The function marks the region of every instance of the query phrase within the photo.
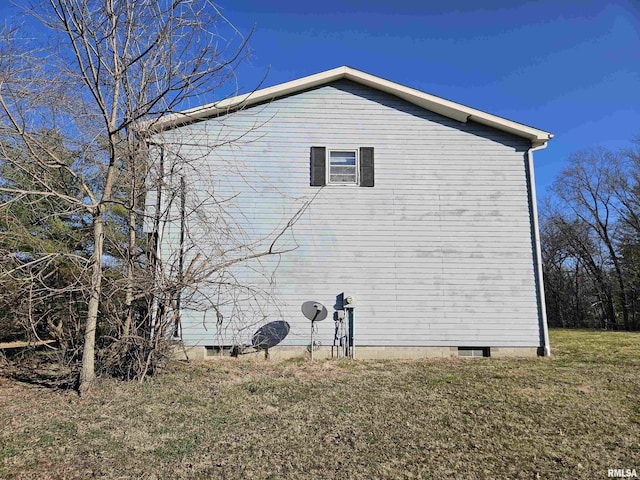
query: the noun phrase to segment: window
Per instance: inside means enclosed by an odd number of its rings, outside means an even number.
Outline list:
[[[490,357],[490,347],[458,347],[458,357]]]
[[[329,184],[356,185],[358,184],[358,167],[358,158],[356,150],[329,150],[328,155]]]
[[[311,147],[310,158],[310,186],[341,185],[356,185],[362,187],[374,187],[374,147],[346,148],[329,148],[321,146]]]

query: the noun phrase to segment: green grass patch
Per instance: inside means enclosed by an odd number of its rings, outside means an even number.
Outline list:
[[[631,333],[551,330],[552,359],[491,359],[480,361],[439,360],[367,362],[321,361],[249,362],[227,359],[199,365],[183,366],[141,385],[105,380],[99,382],[89,397],[79,401],[73,392],[58,392],[0,377],[0,478],[226,478],[230,479],[299,478],[403,478],[414,479],[461,478],[606,478],[608,468],[640,468],[640,335]]]

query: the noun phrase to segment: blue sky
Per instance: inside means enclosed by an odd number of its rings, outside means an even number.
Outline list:
[[[242,32],[249,32],[255,23],[251,45],[252,55],[237,72],[240,89],[251,90],[267,75],[264,87],[343,65],[348,65],[408,86],[551,132],[555,135],[548,148],[535,154],[537,194],[541,198],[572,152],[597,145],[616,149],[629,146],[632,139],[640,134],[640,0],[457,0],[387,1],[325,0],[321,2],[234,0],[221,5],[226,16]]]
[[[614,149],[629,147],[634,137],[640,137],[640,0],[325,0],[320,2],[272,0],[217,0],[225,16],[245,35],[256,27],[250,42],[251,56],[236,73],[240,90],[249,91],[260,85],[269,86],[339,66],[347,65],[426,92],[551,132],[555,135],[548,148],[535,154],[537,192],[540,199],[562,168],[571,153],[586,147],[602,146]],[[7,0],[0,0],[0,15],[7,17],[14,13]]]

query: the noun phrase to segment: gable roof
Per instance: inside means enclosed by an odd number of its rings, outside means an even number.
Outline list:
[[[149,133],[156,133],[208,118],[226,114],[257,104],[268,102],[289,95],[328,84],[337,80],[346,79],[395,96],[428,110],[461,122],[474,121],[530,140],[533,147],[544,145],[553,137],[551,133],[491,114],[387,80],[347,66],[343,66],[305,77],[191,109],[167,115],[147,123]]]

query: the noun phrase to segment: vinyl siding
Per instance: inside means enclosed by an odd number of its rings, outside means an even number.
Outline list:
[[[459,123],[367,87],[343,80],[332,84],[227,115],[165,132],[155,140],[171,144],[190,165],[182,170],[187,179],[187,201],[194,205],[208,200],[210,193],[226,202],[201,206],[208,221],[226,222],[235,235],[251,240],[262,239],[262,249],[306,201],[317,195],[296,224],[277,244],[298,249],[280,256],[266,257],[230,268],[238,281],[264,291],[256,300],[240,289],[226,289],[227,296],[237,295],[237,301],[220,302],[226,320],[219,332],[215,326],[216,313],[183,302],[183,336],[188,344],[217,345],[250,340],[252,333],[269,320],[287,320],[292,328],[284,344],[307,345],[310,325],[299,310],[303,300],[322,301],[332,313],[336,295],[344,291],[356,299],[356,343],[363,346],[539,346],[540,339],[525,155],[529,144],[523,139],[471,122]],[[309,187],[311,146],[347,148],[375,147],[375,187],[333,186]],[[214,255],[217,245],[231,245],[232,239],[189,215],[189,237],[197,246],[187,254],[192,257],[196,250]],[[163,253],[168,256],[176,244],[178,221],[167,223],[163,238]],[[324,346],[332,344],[334,325],[330,318],[319,324],[318,338]]]

